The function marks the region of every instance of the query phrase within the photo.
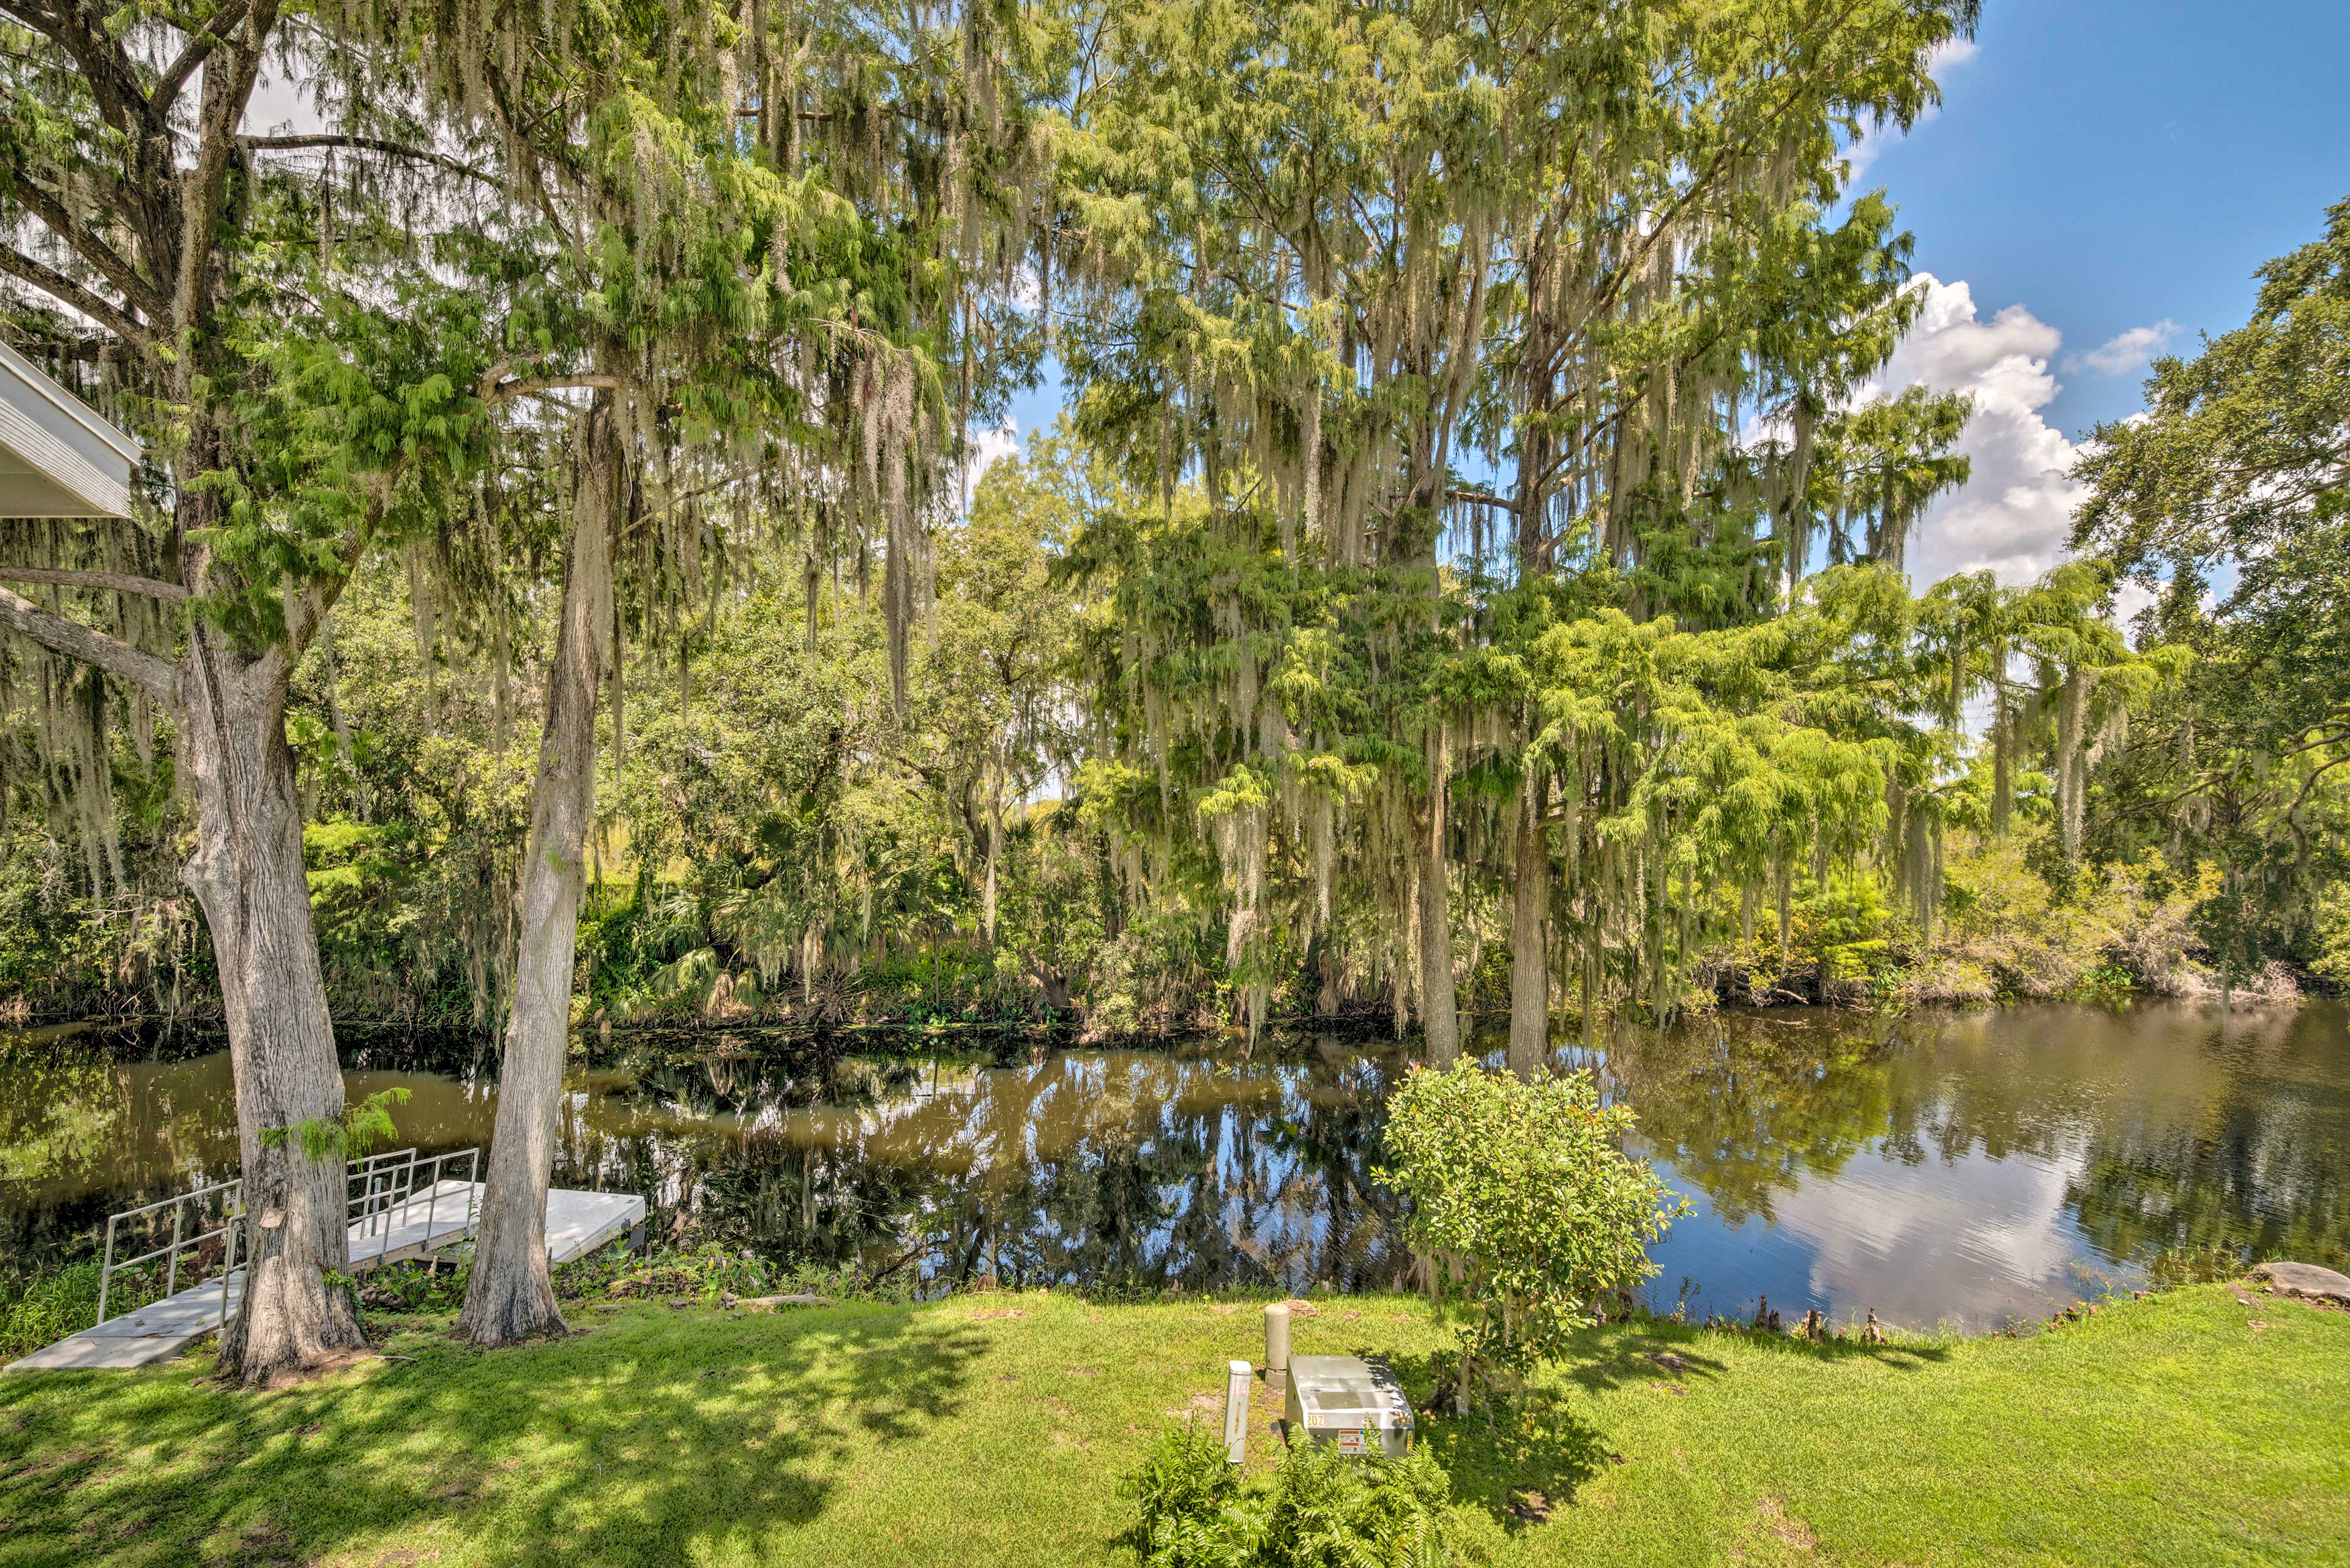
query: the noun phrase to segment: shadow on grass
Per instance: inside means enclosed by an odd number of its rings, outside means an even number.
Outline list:
[[[184,1375],[108,1385],[102,1373],[9,1380],[0,1386],[0,1563],[300,1563],[344,1550],[386,1564],[428,1559],[430,1543],[468,1547],[495,1562],[669,1563],[686,1560],[824,1513],[844,1467],[957,1414],[984,1335],[898,1308],[803,1315],[693,1315],[673,1323],[621,1320],[556,1342],[483,1355],[442,1336],[380,1325],[379,1341],[398,1358],[318,1384],[259,1396],[188,1386]]]
[[[1915,1369],[1948,1359],[1949,1347],[1932,1343],[1890,1342],[1873,1345],[1855,1339],[1812,1341],[1792,1335],[1735,1330],[1703,1330],[1661,1319],[1638,1318],[1587,1330],[1577,1338],[1576,1349],[1565,1361],[1568,1379],[1594,1394],[1636,1383],[1709,1381],[1730,1374],[1719,1352],[1732,1345],[1745,1354],[1779,1355],[1823,1363],[1866,1360],[1891,1367]]]
[[[1571,1501],[1579,1487],[1610,1460],[1612,1449],[1603,1431],[1573,1413],[1556,1391],[1534,1388],[1510,1408],[1482,1410],[1459,1418],[1430,1412],[1430,1402],[1442,1376],[1441,1353],[1404,1355],[1380,1354],[1358,1347],[1350,1353],[1383,1362],[1394,1371],[1416,1410],[1422,1412],[1415,1436],[1448,1472],[1453,1501],[1482,1509],[1512,1531],[1523,1526],[1526,1519],[1512,1508],[1514,1493],[1537,1492],[1555,1505]]]
[[[1606,1432],[1574,1411],[1565,1386],[1536,1385],[1511,1407],[1456,1418],[1441,1415],[1421,1421],[1419,1436],[1450,1473],[1454,1501],[1482,1509],[1513,1533],[1534,1521],[1513,1505],[1519,1493],[1538,1492],[1553,1510],[1573,1503],[1580,1488],[1606,1466],[1624,1461]],[[1813,1342],[1791,1336],[1701,1330],[1660,1319],[1637,1319],[1585,1330],[1558,1368],[1565,1384],[1592,1395],[1645,1383],[1679,1391],[1735,1375],[1720,1352],[1732,1343],[1744,1354],[1783,1355],[1825,1364],[1862,1359],[1898,1368],[1918,1368],[1948,1358],[1948,1347],[1932,1344],[1867,1345],[1855,1340]],[[1425,1409],[1442,1376],[1442,1351],[1421,1355],[1388,1357],[1417,1409]]]

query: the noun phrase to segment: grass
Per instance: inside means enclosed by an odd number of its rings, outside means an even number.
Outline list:
[[[452,1342],[444,1317],[378,1320],[382,1358],[277,1393],[248,1395],[211,1386],[201,1355],[149,1373],[21,1375],[0,1379],[0,1564],[292,1563],[1053,1564],[1130,1562],[1115,1481],[1171,1420],[1218,1417],[1224,1360],[1260,1350],[1253,1304],[1109,1305],[1041,1293],[765,1313],[635,1301],[576,1307],[571,1338],[485,1356]],[[2320,1563],[2350,1562],[2350,1318],[2210,1283],[2111,1305],[2083,1323],[2032,1338],[1822,1345],[1641,1323],[1598,1328],[1513,1422],[1429,1422],[1422,1434],[1451,1473],[1456,1521],[1477,1559],[1523,1563]],[[1421,1393],[1442,1334],[1414,1299],[1330,1299],[1295,1325],[1297,1353],[1384,1351]],[[1528,1490],[1549,1500],[1548,1520],[1531,1522],[1511,1508]],[[1273,1463],[1261,1409],[1252,1464]]]
[[[33,1275],[23,1281],[0,1281],[0,1357],[13,1360],[92,1324],[99,1301],[99,1264],[92,1260]],[[143,1303],[143,1293],[126,1305]]]

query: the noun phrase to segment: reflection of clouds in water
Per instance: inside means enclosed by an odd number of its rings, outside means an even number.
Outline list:
[[[1851,1161],[1835,1179],[1807,1183],[1779,1203],[1779,1224],[1811,1247],[1810,1290],[1832,1313],[1859,1314],[1871,1307],[1896,1322],[1923,1325],[1946,1318],[1979,1324],[2010,1314],[2037,1314],[2075,1293],[2073,1265],[2082,1247],[2066,1202],[2067,1185],[2085,1162],[2074,1151],[2054,1159],[2018,1155],[2001,1159],[1971,1151],[1939,1167],[1917,1166],[1871,1154]]]
[[[1648,1293],[1653,1303],[1669,1309],[1685,1276],[1700,1286],[1690,1305],[1696,1316],[1751,1317],[1762,1294],[1787,1319],[1816,1307],[1838,1323],[1876,1311],[1887,1322],[1923,1328],[1946,1321],[1981,1328],[2011,1316],[2040,1315],[2080,1294],[2085,1245],[2067,1202],[2067,1189],[2084,1162],[2081,1156],[1991,1158],[1979,1152],[1920,1166],[1873,1152],[1855,1158],[1834,1178],[1813,1177],[1780,1198],[1772,1220],[1755,1214],[1733,1225],[1712,1210],[1695,1183],[1668,1168],[1668,1179],[1698,1206],[1651,1254],[1660,1271]]]
[[[2115,1012],[2048,1005],[1960,1015],[1717,1014],[1664,1037],[1630,1031],[1592,1052],[1562,1049],[1560,1065],[1592,1065],[1641,1116],[1635,1143],[1697,1207],[1658,1248],[1650,1299],[1669,1310],[1686,1277],[1693,1313],[1751,1317],[1758,1293],[1791,1316],[1810,1307],[1915,1324],[2039,1314],[2095,1284],[2104,1261],[2211,1243],[2350,1257],[2350,1035],[2339,1003],[2274,1014],[2159,1004]],[[1242,1050],[1222,1041],[1161,1050],[966,1051],[918,1055],[642,1043],[568,1073],[556,1161],[558,1184],[641,1191],[664,1216],[688,1210],[717,1238],[787,1256],[897,1258],[919,1241],[945,1279],[984,1261],[1019,1279],[1139,1284],[1386,1284],[1402,1262],[1377,1182],[1379,1107],[1403,1061],[1391,1044],[1320,1037]],[[107,1211],[235,1168],[235,1135],[225,1054],[171,1061],[73,1059],[50,1041],[0,1065],[0,1168],[29,1173],[0,1187],[0,1259],[49,1255]],[[488,1141],[495,1106],[494,1058],[467,1043],[447,1050],[367,1051],[346,1075],[351,1096],[405,1086],[399,1140],[437,1150]]]

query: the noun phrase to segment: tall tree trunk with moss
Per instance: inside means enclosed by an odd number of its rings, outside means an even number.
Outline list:
[[[984,942],[992,950],[995,942],[998,910],[998,875],[1003,826],[1003,757],[1000,747],[992,746],[989,763],[989,799],[983,905],[983,927]]]
[[[285,591],[277,635],[255,646],[207,614],[189,617],[176,662],[0,591],[0,626],[94,666],[172,704],[195,825],[195,843],[182,875],[204,912],[221,988],[236,1096],[245,1218],[238,1237],[246,1283],[238,1312],[223,1328],[221,1370],[250,1384],[303,1370],[364,1343],[347,1290],[330,1282],[348,1264],[342,1130],[343,1089],[315,935],[303,847],[303,814],[295,760],[284,730],[291,672],[328,610],[340,577]],[[216,487],[182,482],[173,517],[182,583],[208,587],[230,603],[243,591],[238,574],[218,563],[213,551],[224,518]],[[228,443],[218,419],[198,406],[175,462],[183,474],[214,474],[231,467]],[[173,584],[146,583],[132,590],[166,598],[185,596]],[[370,523],[344,543],[345,560],[357,557]]]
[[[1513,881],[1512,986],[1508,1060],[1511,1070],[1530,1080],[1547,1056],[1549,1024],[1547,930],[1550,874],[1548,835],[1544,820],[1548,780],[1531,766],[1520,793]]]
[[[2004,841],[2010,835],[2012,816],[2015,735],[2014,716],[2007,684],[2008,649],[2003,639],[1993,642],[1990,656],[1991,685],[1992,699],[1993,785],[1990,824],[1994,836]]]
[[[571,528],[521,894],[519,946],[476,1252],[459,1328],[476,1345],[503,1345],[566,1328],[549,1276],[546,1241],[546,1207],[560,1110],[588,836],[594,814],[597,708],[611,611],[612,519],[619,487],[620,454],[613,393],[599,391],[580,421]]]
[[[1451,930],[1446,812],[1449,769],[1449,737],[1439,738],[1423,823],[1422,861],[1418,873],[1418,929],[1422,1023],[1428,1050],[1434,1062],[1450,1065],[1459,1052],[1459,1025]]]
[[[2056,747],[2059,841],[2066,863],[2077,863],[2085,842],[2087,768],[2086,758],[2089,702],[2095,677],[2091,671],[2078,667],[2064,670],[2057,692]]]

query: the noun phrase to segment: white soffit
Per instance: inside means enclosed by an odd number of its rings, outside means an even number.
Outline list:
[[[139,445],[9,346],[0,342],[0,517],[130,516],[131,476],[140,458]]]

